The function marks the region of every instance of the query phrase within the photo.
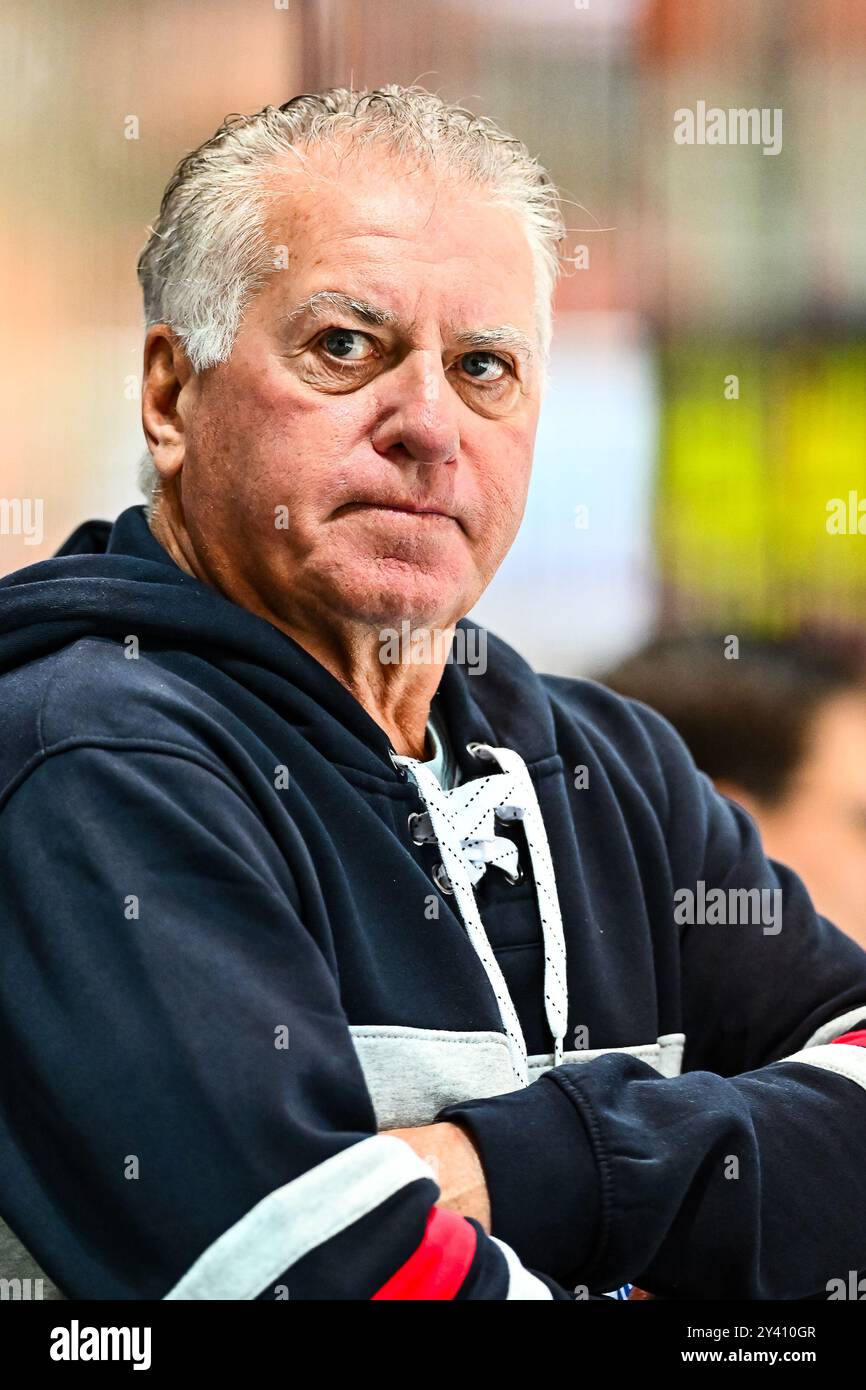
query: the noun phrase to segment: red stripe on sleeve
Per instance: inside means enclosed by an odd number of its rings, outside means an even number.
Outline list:
[[[477,1240],[475,1228],[464,1218],[447,1209],[434,1206],[431,1210],[422,1241],[410,1257],[371,1298],[375,1300],[451,1300],[459,1290],[474,1258]]]
[[[866,1046],[866,1030],[857,1030],[843,1035],[832,1040],[835,1043],[840,1043],[851,1044],[861,1046]]]

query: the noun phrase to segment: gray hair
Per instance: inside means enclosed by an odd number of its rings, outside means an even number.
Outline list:
[[[196,373],[229,359],[247,302],[279,264],[266,230],[266,204],[282,191],[268,184],[267,176],[282,157],[349,134],[353,147],[377,141],[399,156],[411,155],[479,187],[522,218],[535,267],[535,303],[542,376],[545,380],[552,333],[552,295],[560,269],[560,252],[565,233],[559,197],[550,176],[524,145],[486,117],[480,117],[417,86],[388,85],[369,92],[340,88],[298,96],[279,107],[269,105],[253,115],[230,115],[210,138],[180,161],[165,190],[159,213],[138,260],[138,277],[143,290],[146,327],[165,322],[175,331]],[[139,463],[139,483],[151,506],[159,478],[148,450]]]

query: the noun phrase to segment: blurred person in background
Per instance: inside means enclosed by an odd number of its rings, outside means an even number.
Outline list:
[[[810,638],[783,640],[751,638],[741,641],[737,658],[726,658],[724,635],[688,634],[655,639],[598,679],[617,692],[641,700],[668,719],[684,739],[698,766],[712,778],[718,790],[743,806],[756,821],[767,856],[790,866],[802,877],[818,910],[866,947],[866,688],[859,659],[824,650]]]

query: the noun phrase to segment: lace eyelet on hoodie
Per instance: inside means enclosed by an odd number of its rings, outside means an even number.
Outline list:
[[[444,894],[453,895],[454,889],[442,863],[438,863],[434,868],[432,872],[432,876],[436,885]]]
[[[413,844],[418,846],[429,845],[438,843],[436,837],[433,833],[429,815],[427,812],[414,812],[409,815],[407,822]]]

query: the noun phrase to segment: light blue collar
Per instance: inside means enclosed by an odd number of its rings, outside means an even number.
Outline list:
[[[448,790],[456,786],[460,779],[460,771],[453,754],[446,727],[439,711],[431,708],[431,712],[427,727],[429,744],[433,750],[433,757],[423,763],[433,772],[443,789]]]

